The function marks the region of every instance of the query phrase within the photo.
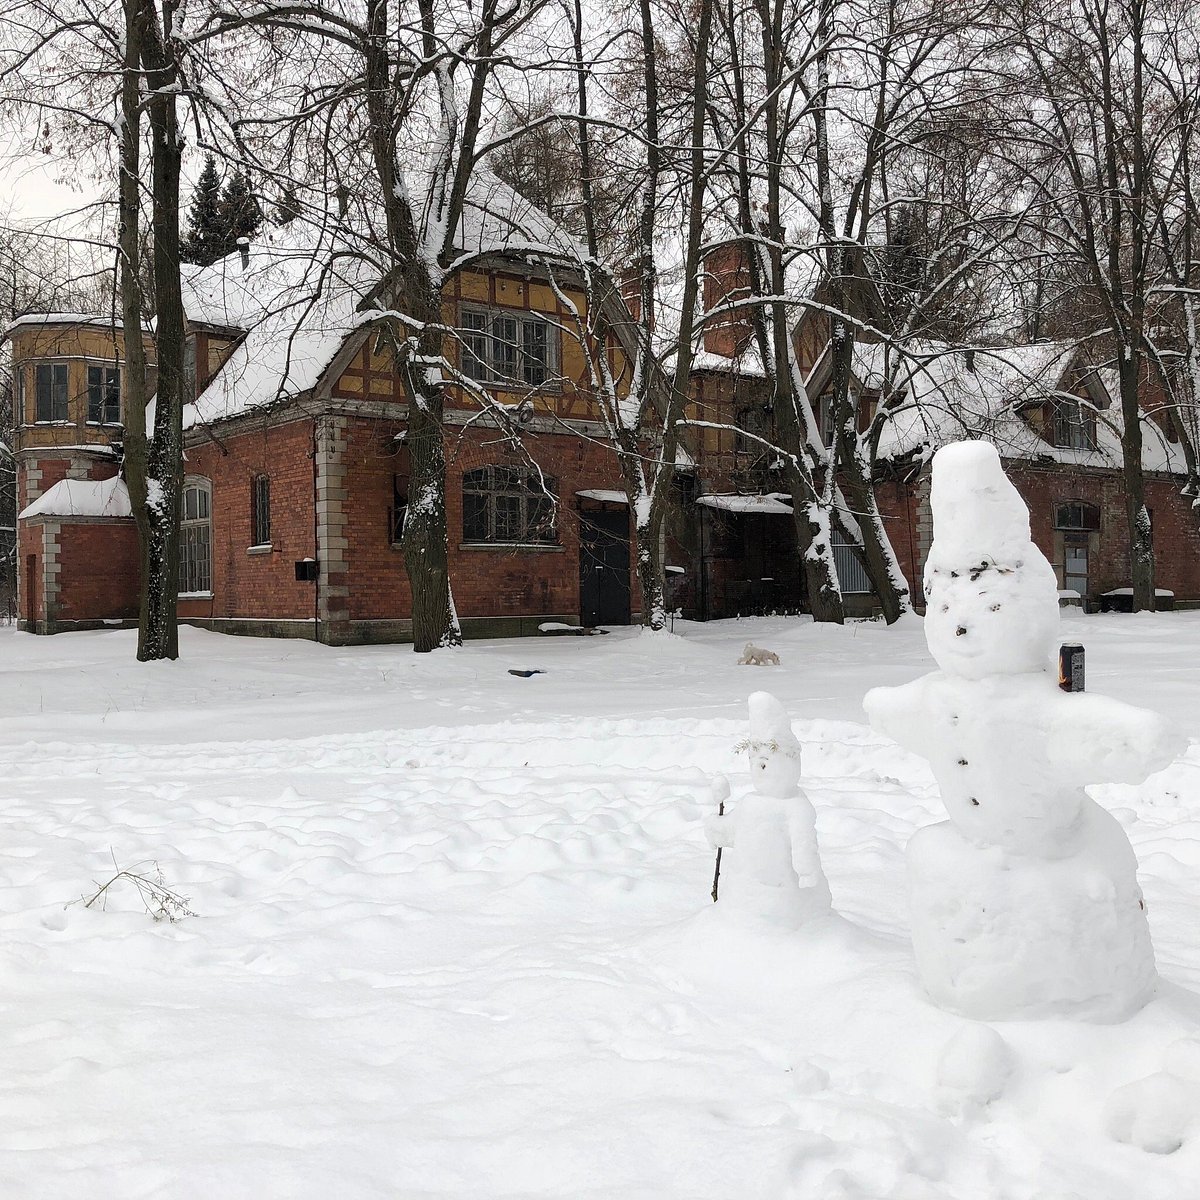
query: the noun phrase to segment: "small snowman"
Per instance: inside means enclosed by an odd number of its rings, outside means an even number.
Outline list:
[[[932,494],[934,540],[924,574],[926,643],[941,670],[901,687],[872,690],[864,702],[873,727],[929,760],[951,820],[919,830],[908,846],[913,945],[920,975],[930,998],[945,1008],[982,1020],[1060,1014],[1114,1022],[1137,1010],[1155,990],[1155,965],[1132,846],[1117,821],[1088,797],[1086,784],[1137,782],[1171,762],[1177,745],[1157,716],[1107,698],[1060,691],[1053,669],[1060,635],[1057,584],[1053,569],[1031,540],[1028,510],[1003,471],[996,448],[979,441],[946,446],[934,456]]]
[[[750,762],[751,791],[738,797],[730,814],[711,818],[706,828],[711,845],[728,851],[722,864],[719,896],[722,909],[794,928],[830,909],[830,893],[819,859],[813,806],[798,785],[801,773],[800,745],[793,732],[786,712],[776,697],[761,691],[749,696],[750,735],[746,745]]]

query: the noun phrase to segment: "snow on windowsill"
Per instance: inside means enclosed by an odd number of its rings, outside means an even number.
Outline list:
[[[1132,596],[1133,591],[1132,587],[1124,587],[1106,591],[1103,595],[1109,597]],[[1175,594],[1171,590],[1155,588],[1155,596],[1168,597],[1173,598]]]
[[[273,543],[250,545],[246,551],[247,555],[266,555],[271,553],[275,550]]]
[[[212,591],[199,591],[197,592],[180,592],[177,596],[177,600],[212,600],[214,595]]]

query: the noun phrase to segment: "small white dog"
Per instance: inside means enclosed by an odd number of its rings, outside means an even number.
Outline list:
[[[747,643],[744,649],[742,657],[738,660],[739,665],[756,665],[761,666],[772,665],[779,666],[780,662],[778,655],[772,651],[756,646],[752,643]]]

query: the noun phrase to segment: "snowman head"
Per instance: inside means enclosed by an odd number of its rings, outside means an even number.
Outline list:
[[[1031,540],[1028,509],[1005,475],[996,449],[988,443],[973,441],[947,445],[934,456],[931,498],[934,540],[924,574],[926,639],[933,657],[945,673],[971,679],[1049,670],[1059,639],[1058,583],[1052,567]]]
[[[762,795],[776,797],[787,797],[795,794],[801,771],[800,746],[792,731],[790,721],[780,702],[769,693],[757,692],[749,697],[750,736],[745,745],[749,758],[752,789]]]

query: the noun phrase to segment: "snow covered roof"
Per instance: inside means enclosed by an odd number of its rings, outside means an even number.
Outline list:
[[[1111,467],[1120,465],[1122,418],[1113,371],[1082,367],[1077,343],[1062,341],[1003,347],[976,347],[969,363],[965,350],[938,342],[915,342],[900,348],[877,344],[856,344],[852,371],[861,388],[905,397],[888,418],[879,439],[878,458],[929,457],[941,445],[974,437],[992,442],[1005,458],[1053,460],[1083,466]],[[1096,410],[1097,446],[1093,451],[1055,446],[1025,419],[1023,411],[1066,393],[1078,395],[1084,389]],[[1148,471],[1176,472],[1184,470],[1182,451],[1167,440],[1157,423],[1144,422],[1143,464]],[[808,374],[811,391],[825,370],[827,351]]]
[[[368,229],[358,231],[341,222],[336,230],[299,217],[251,246],[245,268],[239,251],[205,268],[184,268],[184,306],[190,321],[242,330],[245,335],[222,368],[184,414],[184,427],[213,422],[305,393],[316,387],[348,337],[381,314],[366,301],[386,269]],[[455,246],[465,255],[554,256],[577,261],[579,244],[542,212],[490,175],[481,174],[467,199]]]
[[[40,328],[55,326],[74,326],[85,325],[121,332],[122,324],[120,317],[112,314],[105,314],[70,312],[39,312],[26,314],[12,320],[0,335],[0,340],[7,339],[18,329],[31,327]],[[145,327],[149,330],[150,324],[146,323]]]
[[[793,508],[775,495],[709,494],[698,497],[696,503],[708,507],[733,513],[750,514],[793,515]]]
[[[66,479],[57,482],[19,514],[19,520],[38,516],[90,517],[109,518],[130,518],[132,511],[126,484],[119,476],[101,481]]]

